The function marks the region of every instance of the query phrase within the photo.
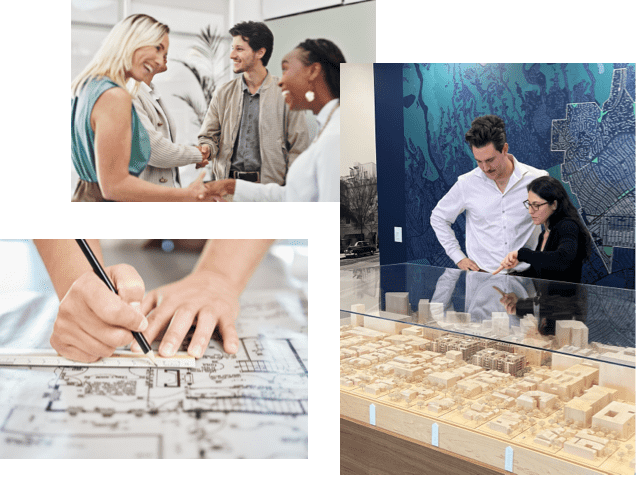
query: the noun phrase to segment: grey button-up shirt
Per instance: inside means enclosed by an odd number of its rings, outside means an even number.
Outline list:
[[[243,98],[242,115],[231,161],[231,171],[248,172],[260,172],[261,166],[260,150],[259,127],[259,101],[262,84],[254,94],[251,95],[243,77],[242,82]]]

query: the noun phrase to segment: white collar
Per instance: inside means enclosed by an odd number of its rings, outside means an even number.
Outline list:
[[[142,88],[148,93],[156,100],[158,100],[162,97],[158,91],[154,85],[154,84],[147,85],[145,82],[140,82],[140,88]]]
[[[331,112],[335,107],[339,101],[337,98],[332,100],[325,104],[316,117],[319,126],[319,130],[323,128]]]
[[[514,156],[515,155],[509,154],[512,158],[513,167],[513,171],[508,182],[510,185],[510,180],[514,180],[515,182],[523,176],[525,172],[521,170],[519,163]],[[490,181],[494,183],[496,182],[489,178],[488,178],[481,168],[479,166],[475,167],[477,171],[477,175],[486,182]]]

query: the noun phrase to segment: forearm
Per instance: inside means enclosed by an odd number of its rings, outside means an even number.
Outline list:
[[[201,162],[203,159],[201,151],[197,147],[181,144],[176,144],[162,137],[157,137],[153,140],[151,135],[151,155],[148,164],[156,168],[168,169],[173,168],[180,167]]]
[[[132,175],[126,175],[118,179],[100,176],[98,171],[99,186],[105,199],[122,202],[127,201],[151,202],[156,201],[176,202],[181,201],[196,201],[190,192],[182,189],[160,186],[147,182]]]
[[[221,131],[221,125],[216,108],[216,101],[213,100],[204,119],[203,123],[198,135],[198,145],[208,145],[210,149],[210,159],[215,158],[218,154],[218,147]]]
[[[174,143],[155,127],[141,101],[137,99],[133,101],[135,108],[140,119],[149,136],[151,148],[151,155],[148,163],[156,168],[174,168],[197,163],[202,162],[202,153],[194,146]]]
[[[208,240],[194,269],[193,274],[209,271],[225,276],[240,292],[244,289],[253,273],[271,245],[274,240]]]
[[[438,214],[434,210],[430,218],[430,224],[440,244],[450,259],[456,264],[466,257],[459,243],[451,226],[451,223]]]
[[[49,239],[33,241],[46,267],[59,299],[62,299],[76,279],[86,272],[92,269],[75,240],[71,239],[67,240]],[[103,266],[103,258],[100,245],[99,240],[87,240],[94,254]]]
[[[274,202],[279,202],[283,201],[287,187],[273,183],[263,184],[250,182],[243,180],[236,180],[235,183],[234,196],[233,201],[238,202],[261,202],[265,201]]]

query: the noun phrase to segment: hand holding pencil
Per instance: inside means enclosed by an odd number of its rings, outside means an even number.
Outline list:
[[[93,362],[112,355],[116,348],[126,346],[134,340],[131,331],[143,332],[149,323],[141,312],[140,304],[143,299],[145,290],[143,281],[133,267],[123,264],[104,269],[117,290],[118,294],[111,292],[92,270],[85,272],[73,283],[61,301],[50,341],[52,347],[61,355],[72,360],[86,362]]]

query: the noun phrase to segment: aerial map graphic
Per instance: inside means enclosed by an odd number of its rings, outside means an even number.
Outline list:
[[[506,121],[509,150],[519,161],[547,171],[564,183],[594,239],[596,249],[583,270],[583,283],[634,288],[634,266],[635,86],[634,64],[408,64],[403,66],[403,94],[407,257],[409,261],[436,266],[455,267],[439,244],[429,224],[430,213],[438,201],[455,182],[458,176],[475,168],[475,162],[463,136],[474,118],[484,114],[497,114]],[[457,219],[454,228],[460,242],[464,242],[465,220],[463,215]]]

